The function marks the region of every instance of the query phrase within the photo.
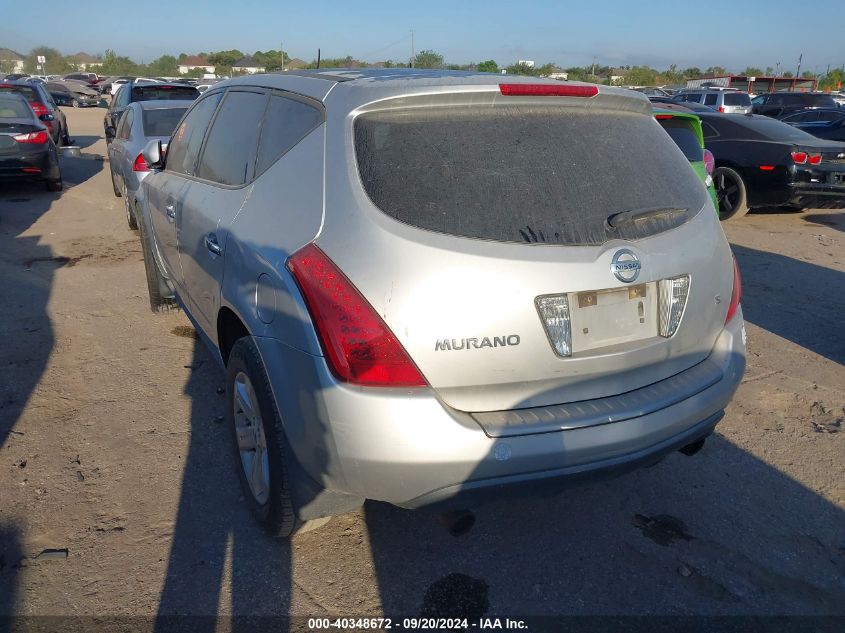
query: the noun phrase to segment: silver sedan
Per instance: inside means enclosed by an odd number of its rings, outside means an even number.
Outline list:
[[[141,154],[143,147],[151,140],[160,140],[164,146],[189,105],[186,101],[172,101],[163,100],[131,103],[122,115],[114,132],[114,140],[108,145],[108,153],[113,189],[115,196],[124,198],[128,224],[133,229],[138,229],[135,212],[137,202],[136,197],[141,182],[151,171]]]

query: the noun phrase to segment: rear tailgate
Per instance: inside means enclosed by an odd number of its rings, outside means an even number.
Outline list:
[[[357,170],[349,181],[358,212],[349,214],[349,198],[328,191],[327,222],[318,242],[385,320],[442,400],[454,408],[477,413],[589,400],[631,391],[686,370],[706,358],[723,326],[732,284],[731,252],[713,213],[699,213],[707,204],[707,194],[685,156],[657,124],[648,105],[570,99],[509,101],[474,94],[472,105],[435,108],[388,108],[360,114],[353,125]],[[689,276],[689,292],[676,333],[661,337],[661,280]],[[554,311],[567,305],[570,349],[561,349]],[[645,215],[619,221],[618,213],[645,211]]]

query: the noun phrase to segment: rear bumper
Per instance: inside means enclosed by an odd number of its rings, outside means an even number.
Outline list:
[[[289,347],[275,339],[257,338],[290,444],[302,471],[321,488],[353,497],[380,500],[411,508],[433,507],[438,509],[466,507],[511,493],[553,492],[578,481],[615,475],[659,460],[664,455],[711,433],[740,383],[745,367],[744,327],[740,313],[721,333],[708,361],[720,367],[721,379],[666,407],[619,421],[563,430],[491,438],[469,414],[446,407],[427,389],[385,390],[355,388],[337,383],[327,370],[324,360]]]
[[[43,151],[9,156],[0,156],[0,178],[4,179],[33,178],[37,179],[54,180],[60,178],[60,170],[57,157],[51,149],[47,148]]]
[[[803,208],[845,208],[845,185],[836,185],[825,183],[803,183],[790,183],[789,188],[790,194],[788,204]]]

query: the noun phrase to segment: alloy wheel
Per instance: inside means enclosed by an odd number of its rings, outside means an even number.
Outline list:
[[[252,383],[246,373],[238,372],[235,377],[233,387],[233,406],[235,430],[242,466],[251,492],[257,502],[262,505],[267,502],[270,492],[269,458],[262,416]]]

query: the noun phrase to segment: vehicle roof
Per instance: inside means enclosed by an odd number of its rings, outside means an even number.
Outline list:
[[[324,69],[263,73],[237,77],[215,84],[213,90],[222,89],[231,86],[256,86],[291,91],[323,101],[330,92],[346,93],[347,101],[354,104],[397,95],[430,92],[430,89],[445,88],[458,91],[462,88],[472,91],[476,86],[496,86],[502,83],[514,83],[583,86],[595,85],[581,82],[573,82],[527,76],[461,71],[398,68],[388,69],[353,69],[332,68]],[[617,104],[625,103],[628,109],[637,109],[648,113],[650,104],[646,96],[641,93],[620,88],[602,85],[598,89],[601,95],[613,95]]]
[[[758,93],[758,96],[770,95],[774,94],[783,95],[796,95],[831,96],[830,93],[821,92],[815,91],[776,91],[772,92],[768,92]]]

